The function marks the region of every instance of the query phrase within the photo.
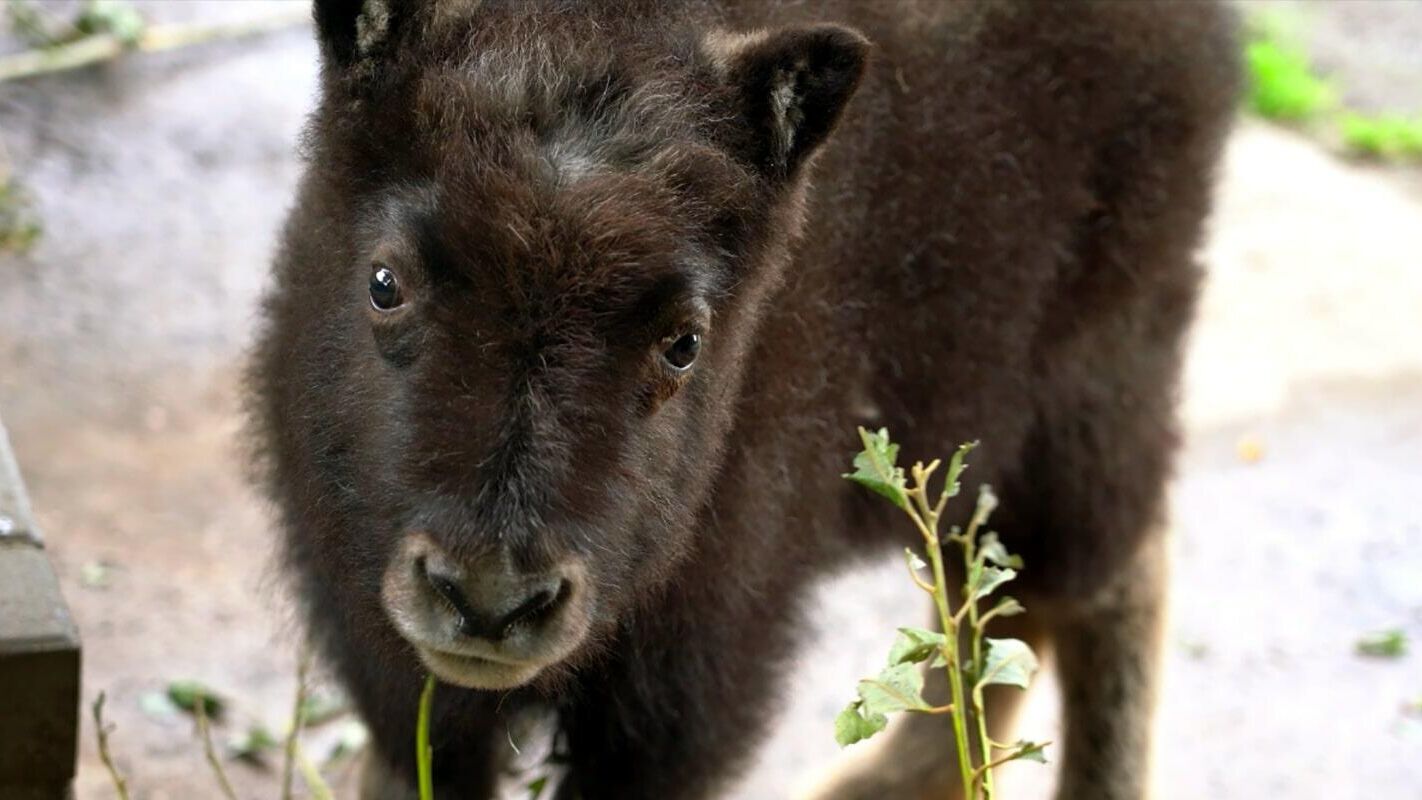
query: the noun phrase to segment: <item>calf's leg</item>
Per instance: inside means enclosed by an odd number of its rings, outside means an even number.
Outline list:
[[[1167,563],[1167,540],[1158,533],[1142,544],[1129,569],[1123,571],[1092,600],[1051,623],[1057,670],[1061,687],[1064,728],[1061,771],[1057,795],[1060,800],[1137,800],[1149,794],[1151,734],[1163,624]]]

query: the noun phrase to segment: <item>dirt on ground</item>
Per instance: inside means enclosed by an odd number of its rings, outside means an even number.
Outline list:
[[[0,256],[0,405],[65,592],[84,637],[84,701],[106,691],[117,756],[138,800],[218,796],[188,720],[152,699],[173,679],[200,679],[233,699],[220,738],[260,721],[279,733],[289,714],[296,662],[284,588],[273,568],[270,512],[244,481],[240,431],[240,369],[272,248],[299,169],[295,145],[315,87],[315,51],[308,31],[299,29],[259,39],[131,60],[71,75],[0,86],[0,137],[15,171],[34,194],[46,233],[31,254]],[[1160,797],[1405,798],[1422,792],[1422,516],[1422,199],[1416,170],[1347,163],[1297,134],[1244,120],[1229,145],[1207,247],[1208,282],[1181,400],[1188,433],[1173,491],[1176,567],[1159,728]],[[896,625],[920,624],[928,613],[896,560],[828,581],[816,598],[820,636],[801,654],[774,735],[731,797],[785,798],[844,757],[832,740],[832,721],[860,677],[878,670]],[[1060,739],[1050,677],[1034,690],[1019,731],[1033,738]],[[1405,630],[1415,651],[1401,659],[1368,659],[1353,651],[1359,636],[1388,627]],[[80,799],[112,797],[86,718],[76,793]],[[1053,768],[1023,764],[1005,776],[1012,798],[1048,797]],[[235,763],[229,769],[242,797],[277,797],[275,770]],[[262,13],[282,4],[182,3],[183,15]],[[309,741],[312,758],[325,757],[340,723]],[[1373,25],[1393,26],[1394,5],[1377,2]]]

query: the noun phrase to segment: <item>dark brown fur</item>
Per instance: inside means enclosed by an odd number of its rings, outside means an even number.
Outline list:
[[[570,762],[563,797],[672,799],[711,797],[751,751],[777,693],[807,587],[838,564],[913,542],[891,509],[840,479],[860,424],[889,427],[910,460],[946,454],[958,441],[981,439],[969,475],[998,489],[997,530],[1027,562],[1020,593],[1048,640],[1067,636],[1066,796],[1114,798],[1140,794],[1158,581],[1128,577],[1159,544],[1163,489],[1176,439],[1173,409],[1181,345],[1197,293],[1196,249],[1236,82],[1228,15],[1214,4],[965,2],[668,3],[388,1],[388,16],[360,18],[360,3],[317,0],[325,63],[322,100],[307,133],[309,165],[275,269],[253,375],[255,424],[311,631],[374,731],[376,756],[403,781],[413,774],[414,708],[424,670],[381,608],[380,577],[401,532],[418,525],[456,554],[506,546],[530,563],[573,552],[592,563],[603,602],[587,645],[527,687],[500,693],[441,687],[433,735],[441,797],[486,797],[507,747],[505,721],[529,710],[556,710]],[[710,308],[705,350],[689,378],[669,380],[647,354],[698,302]],[[372,319],[365,290],[373,257],[396,260],[421,305],[403,317]],[[887,798],[942,790],[938,766],[901,778],[860,776],[828,794]],[[795,135],[781,148],[766,93],[796,68]],[[866,54],[862,40],[844,28],[784,28],[823,22],[847,24],[873,42],[858,91],[839,116]],[[1116,643],[1072,659],[1092,637]],[[1131,718],[1117,727],[1104,704]]]

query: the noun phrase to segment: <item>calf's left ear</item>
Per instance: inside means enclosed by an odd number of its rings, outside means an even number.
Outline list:
[[[328,63],[339,68],[347,68],[386,49],[397,27],[415,14],[418,6],[423,5],[423,0],[313,0],[313,15],[322,52]]]
[[[862,35],[849,28],[832,24],[793,26],[762,33],[744,34],[712,33],[704,39],[704,52],[728,84],[738,107],[741,124],[731,145],[770,177],[789,178],[822,145],[834,128],[863,74],[871,43]]]

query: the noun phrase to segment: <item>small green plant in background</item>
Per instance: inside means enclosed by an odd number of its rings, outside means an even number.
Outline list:
[[[37,242],[42,234],[42,227],[29,194],[14,180],[9,177],[4,163],[0,163],[0,254],[28,252]]]
[[[147,25],[141,13],[129,2],[122,0],[87,0],[70,19],[57,17],[46,7],[31,0],[6,0],[6,15],[11,29],[24,43],[43,48],[53,48],[68,44],[90,36],[110,35],[125,45],[135,46],[142,37]]]
[[[1320,75],[1285,19],[1277,15],[1260,15],[1250,20],[1244,51],[1244,61],[1248,82],[1247,104],[1250,110],[1265,119],[1288,124],[1313,124],[1341,145],[1350,155],[1391,162],[1422,162],[1422,116],[1396,113],[1369,114],[1347,107],[1334,83]]]
[[[1369,116],[1347,111],[1341,118],[1340,131],[1344,142],[1349,149],[1361,155],[1384,160],[1422,160],[1422,116],[1409,118],[1398,114],[1387,114],[1376,116]]]
[[[928,484],[942,462],[916,463],[907,474],[896,463],[899,448],[884,429],[874,432],[859,428],[863,449],[853,460],[854,471],[844,476],[889,500],[909,517],[923,538],[928,562],[906,548],[910,577],[920,589],[932,596],[942,632],[910,627],[900,628],[884,670],[876,677],[858,682],[858,695],[835,720],[835,738],[843,747],[870,737],[886,728],[890,712],[946,714],[951,718],[960,777],[966,799],[994,798],[993,768],[1019,758],[1045,763],[1044,744],[1023,740],[1012,743],[997,742],[990,737],[984,696],[988,686],[1001,685],[1026,689],[1039,665],[1030,647],[1022,640],[986,637],[985,632],[991,619],[1024,613],[1023,605],[1011,597],[1000,597],[987,610],[978,605],[1017,574],[1022,559],[1009,553],[994,533],[982,531],[997,502],[990,488],[984,485],[966,531],[953,527],[945,538],[961,550],[964,579],[956,609],[948,581],[939,526],[948,501],[960,492],[960,477],[973,444],[961,445],[951,458],[936,499]],[[929,670],[944,669],[951,699],[949,705],[933,706],[922,697],[925,661]],[[930,569],[931,581],[919,576]]]
[[[91,707],[95,728],[98,752],[113,785],[118,800],[129,800],[127,781],[118,769],[110,751],[110,736],[114,730],[114,726],[105,722],[103,711],[106,700],[106,694],[101,690]]]
[[[169,683],[166,689],[166,696],[177,708],[196,715],[200,712],[212,721],[220,721],[226,712],[226,701],[214,690],[201,682],[190,680],[181,680]]]
[[[131,3],[120,0],[89,0],[76,18],[74,26],[79,36],[86,36],[107,34],[112,35],[127,46],[137,46],[147,27],[144,17]]]
[[[333,720],[347,713],[348,708],[342,699],[311,694],[309,677],[313,657],[308,649],[299,656],[292,715],[284,742],[279,741],[259,722],[254,722],[227,741],[226,757],[261,765],[267,751],[281,749],[285,752],[279,786],[281,800],[291,800],[295,796],[294,775],[299,770],[313,800],[332,800],[333,794],[317,766],[303,752],[299,736],[307,726]],[[233,800],[237,797],[212,737],[211,726],[228,714],[228,701],[214,689],[198,681],[182,680],[169,683],[163,692],[148,692],[140,698],[139,705],[146,714],[165,717],[181,711],[193,715],[196,734],[221,797]],[[94,720],[99,754],[119,800],[129,800],[127,779],[120,773],[110,751],[110,736],[115,728],[104,720],[103,712],[106,696],[101,691],[91,708]],[[348,756],[350,749],[363,745],[364,726],[351,722],[363,735],[353,736],[343,730],[336,749],[324,762],[328,766]]]
[[[1378,658],[1400,658],[1406,655],[1408,642],[1405,633],[1399,629],[1391,629],[1370,634],[1361,638],[1355,645],[1356,652],[1360,655]]]
[[[1312,119],[1336,103],[1336,93],[1330,84],[1316,74],[1302,48],[1284,41],[1274,26],[1259,26],[1258,30],[1246,44],[1244,56],[1249,76],[1248,104],[1254,112],[1268,119],[1296,122]]]

